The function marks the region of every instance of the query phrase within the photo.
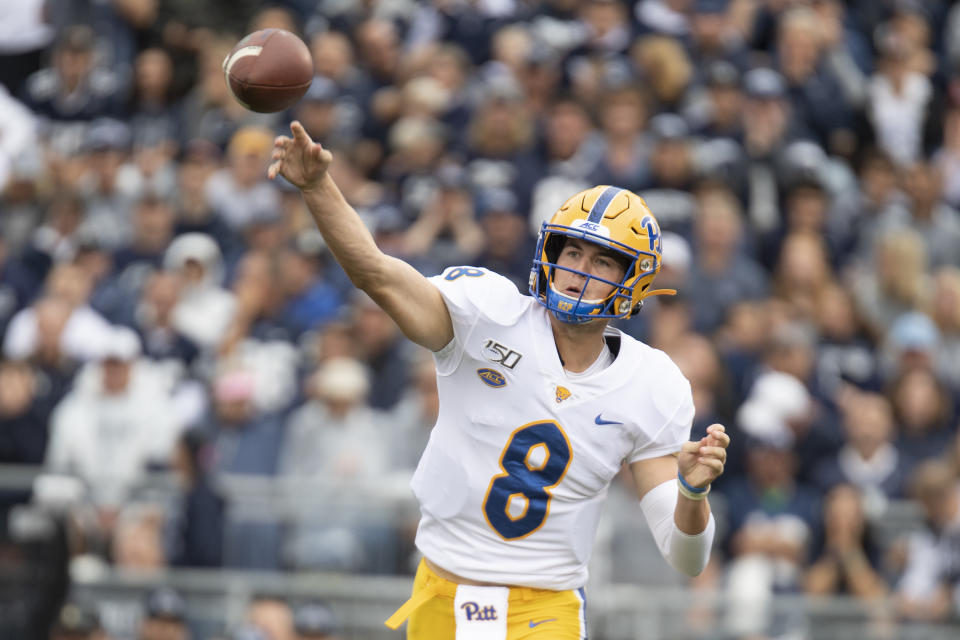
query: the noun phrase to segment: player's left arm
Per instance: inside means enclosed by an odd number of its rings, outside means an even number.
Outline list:
[[[689,575],[697,575],[703,570],[708,559],[715,526],[706,496],[711,483],[722,474],[730,439],[722,425],[714,424],[707,428],[707,435],[699,440],[683,443],[679,454],[634,461],[630,466],[641,507],[662,552],[675,568]],[[690,488],[684,488],[679,481],[680,477]]]

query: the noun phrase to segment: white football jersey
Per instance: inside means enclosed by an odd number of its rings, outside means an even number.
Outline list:
[[[694,412],[690,385],[668,356],[614,329],[607,329],[616,357],[610,366],[586,376],[567,376],[555,347],[548,310],[517,290],[512,282],[488,270],[470,267],[452,267],[430,280],[441,291],[453,321],[455,339],[435,355],[440,397],[439,416],[411,484],[422,511],[416,543],[425,556],[450,572],[479,581],[560,590],[582,587],[587,579],[587,567],[607,488],[623,463],[675,453],[689,437]]]

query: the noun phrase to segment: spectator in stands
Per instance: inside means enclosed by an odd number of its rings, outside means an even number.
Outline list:
[[[361,292],[355,292],[352,302],[350,316],[353,326],[353,338],[356,349],[355,354],[369,369],[371,393],[368,400],[371,406],[378,409],[390,409],[398,400],[409,379],[409,368],[412,346],[403,336],[388,315],[365,294]]]
[[[637,74],[646,80],[652,95],[652,112],[681,112],[693,77],[693,68],[688,54],[676,39],[658,35],[646,35],[639,38],[631,48],[631,55]]]
[[[88,25],[76,24],[65,28],[58,38],[53,51],[51,66],[40,70],[28,77],[24,86],[23,98],[27,106],[36,113],[56,121],[79,120],[91,120],[97,117],[117,114],[120,105],[119,102],[123,94],[123,87],[114,70],[97,66],[95,59],[95,33]]]
[[[91,606],[79,602],[69,601],[62,606],[50,627],[48,640],[108,640],[100,621],[99,616]]]
[[[923,621],[947,620],[951,615],[960,583],[960,499],[957,483],[957,477],[947,463],[937,460],[923,462],[913,473],[910,482],[910,495],[922,505],[925,519],[925,529],[911,534],[908,540],[907,565],[896,587],[899,614],[908,620]]]
[[[853,274],[851,286],[858,308],[872,336],[876,339],[883,335],[899,315],[921,307],[926,302],[927,258],[922,238],[917,232],[908,229],[886,231],[878,240],[873,266]]]
[[[819,340],[816,351],[815,377],[826,401],[833,402],[847,383],[868,391],[879,391],[881,386],[878,358],[854,306],[853,296],[847,289],[836,283],[830,283],[820,287],[814,304]]]
[[[143,573],[153,573],[158,572],[167,566],[163,542],[164,513],[161,505],[133,501],[125,503],[116,516],[116,521],[111,530],[106,531],[110,539],[110,559],[113,565],[120,569]]]
[[[825,493],[836,485],[848,485],[854,487],[862,495],[863,505],[869,516],[879,516],[888,500],[904,497],[908,475],[915,461],[896,446],[896,425],[891,404],[885,396],[873,393],[863,393],[851,390],[846,391],[842,400],[842,422],[845,444],[836,454],[822,461],[814,472],[815,480],[819,488]]]
[[[391,448],[391,462],[394,468],[411,473],[415,470],[429,437],[439,412],[439,400],[435,367],[431,358],[423,351],[418,351],[412,362],[413,371],[410,385],[398,403],[389,413],[387,420],[393,441]]]
[[[181,103],[182,113],[182,123],[181,140],[186,141],[197,139],[210,140],[221,148],[225,148],[236,131],[247,123],[269,124],[274,119],[271,115],[255,117],[232,97],[224,79],[222,63],[234,45],[235,39],[229,36],[216,36],[212,30],[202,30],[190,45],[199,50],[196,58],[197,80]],[[216,20],[223,20],[222,14]]]
[[[795,117],[806,125],[816,137],[821,146],[831,154],[851,155],[855,149],[853,108],[858,105],[848,103],[843,87],[833,70],[824,60],[825,51],[818,14],[809,7],[797,6],[784,11],[779,17],[776,44],[776,57],[779,69],[787,83]]]
[[[602,159],[594,175],[593,181],[602,184],[617,184],[634,191],[644,188],[650,182],[648,162],[650,147],[648,136],[644,135],[647,118],[647,97],[638,87],[625,87],[606,93],[599,114],[599,122],[605,148]]]
[[[745,98],[742,114],[745,135],[743,145],[748,161],[748,200],[746,208],[750,225],[755,231],[766,232],[775,228],[780,222],[779,206],[780,202],[779,185],[773,164],[789,143],[805,135],[802,121],[792,117],[794,107],[788,96],[786,82],[778,72],[767,67],[757,67],[745,73],[742,82]]]
[[[595,170],[602,158],[603,148],[602,141],[593,130],[590,113],[582,102],[572,97],[563,97],[547,104],[543,120],[543,138],[536,150],[535,163],[516,185],[521,191],[521,201],[530,203],[528,220],[532,234],[537,234],[543,221],[547,220],[562,203],[558,198],[558,194],[576,191],[587,186],[586,176]]]
[[[218,567],[222,565],[223,552],[225,499],[214,486],[209,474],[211,450],[209,436],[202,429],[189,429],[182,434],[175,449],[171,466],[176,475],[179,491],[178,508],[171,513],[166,524],[166,554],[172,567]]]
[[[939,455],[947,449],[952,438],[952,421],[955,414],[952,399],[947,390],[937,378],[935,372],[928,368],[916,368],[903,371],[893,382],[889,392],[899,429],[897,448],[906,459],[913,463]]]
[[[143,192],[143,183],[138,171],[130,162],[132,140],[130,128],[124,121],[108,118],[102,118],[92,122],[86,132],[84,143],[76,158],[80,165],[76,185],[77,193],[84,199],[86,214],[81,229],[106,246],[116,249],[131,241],[132,227],[129,212]]]
[[[882,371],[886,382],[892,382],[908,371],[921,370],[936,371],[938,359],[941,355],[939,351],[940,337],[937,327],[927,314],[917,311],[910,311],[897,317],[890,327],[880,348]]]
[[[465,171],[458,165],[443,166],[436,172],[437,184],[421,209],[417,218],[410,226],[404,236],[405,254],[416,260],[425,260],[439,265],[458,264],[472,264],[484,245],[483,228],[477,223],[474,199],[469,187]]]
[[[202,233],[214,239],[228,262],[232,263],[235,256],[242,248],[238,246],[240,242],[238,234],[231,229],[212,207],[206,192],[206,186],[210,178],[221,166],[221,150],[209,140],[195,139],[185,143],[180,153],[174,203],[176,214],[175,236],[190,233]]]
[[[147,594],[145,602],[145,614],[140,622],[138,640],[190,640],[191,636],[186,617],[186,603],[180,593],[169,587],[160,587]]]
[[[305,234],[298,237],[293,245],[285,248],[278,257],[279,285],[283,291],[285,302],[281,316],[283,325],[289,332],[292,339],[296,341],[307,331],[315,330],[336,317],[342,305],[341,293],[325,278],[325,266],[328,261],[325,247],[316,240],[320,237],[310,234]]]
[[[137,54],[134,64],[132,87],[125,110],[132,125],[135,139],[152,130],[174,133],[179,124],[179,115],[174,98],[174,63],[169,52],[161,47],[150,47],[144,49]]]
[[[940,333],[940,340],[938,348],[937,372],[955,395],[960,394],[960,269],[952,267],[943,267],[934,274],[934,290],[931,296],[933,306],[930,314]]]
[[[475,264],[488,268],[509,278],[523,291],[528,285],[530,265],[526,256],[532,255],[535,250],[534,240],[528,232],[526,218],[520,210],[516,196],[509,189],[489,188],[479,193],[477,200],[477,214],[482,228],[485,245],[483,250],[475,259]]]
[[[817,595],[837,594],[842,595],[851,595],[864,600],[875,600],[887,594],[888,588],[878,569],[879,558],[876,543],[871,537],[869,525],[865,516],[860,491],[849,485],[841,484],[833,488],[826,496],[823,507],[824,533],[824,551],[807,570],[804,582],[806,593]]]
[[[726,60],[716,60],[698,69],[703,76],[704,90],[701,104],[693,104],[691,118],[695,133],[706,138],[726,138],[735,141],[739,146],[743,144],[744,126],[742,114],[744,96],[741,85],[741,71],[733,64]]]
[[[172,241],[165,254],[163,268],[174,272],[182,279],[183,287],[180,298],[173,312],[174,326],[203,349],[212,348],[218,344],[234,314],[235,302],[233,295],[222,288],[223,272],[223,256],[215,241],[209,236],[199,233],[186,233]]]
[[[753,429],[739,418],[740,427],[749,437],[747,444],[747,476],[739,480],[731,478],[725,492],[729,501],[729,555],[724,588],[732,599],[726,618],[727,629],[739,636],[764,633],[775,636],[792,628],[799,622],[790,612],[775,612],[768,607],[774,593],[802,592],[804,568],[807,564],[810,545],[819,533],[819,498],[811,488],[796,481],[797,459],[791,448],[792,432],[774,416],[757,420],[759,426]]]
[[[277,416],[260,411],[255,405],[256,379],[253,373],[241,369],[224,371],[218,374],[213,383],[213,414],[211,424],[214,443],[212,470],[217,473],[258,474],[271,476],[277,472],[278,457],[283,439],[282,423]]]
[[[937,168],[928,161],[921,159],[904,170],[904,189],[909,201],[910,219],[901,222],[901,226],[907,226],[920,233],[923,239],[930,267],[935,268],[947,265],[960,266],[960,256],[956,250],[960,243],[960,212],[943,200],[942,178]],[[896,227],[898,222],[891,221],[889,226]]]
[[[510,187],[522,168],[514,164],[523,161],[522,157],[534,141],[533,115],[523,102],[523,95],[513,78],[496,79],[484,90],[481,100],[472,113],[471,119],[463,133],[463,140],[470,162],[467,167],[486,167],[497,172],[496,183],[488,186]]]
[[[795,231],[786,236],[781,247],[773,284],[774,294],[789,306],[791,315],[797,319],[809,322],[814,320],[819,310],[818,299],[824,286],[833,280],[833,274],[825,244],[820,234],[808,231]]]
[[[189,368],[193,364],[199,353],[198,345],[175,326],[174,311],[180,298],[183,284],[179,275],[171,271],[156,270],[147,276],[138,302],[133,314],[134,328],[138,333],[143,343],[145,355],[160,362],[167,362],[174,366]]]
[[[891,30],[880,33],[878,40],[879,55],[876,71],[870,80],[869,87],[868,117],[878,144],[899,166],[908,166],[920,159],[924,153],[923,144],[923,134],[924,122],[933,92],[933,86],[925,73],[914,68],[916,50],[913,44]]]
[[[244,476],[275,476],[278,470],[278,459],[284,436],[283,423],[278,415],[258,409],[255,402],[257,380],[252,372],[242,369],[228,370],[219,373],[213,382],[213,410],[207,428],[211,434],[213,450],[210,471],[217,475],[234,474]],[[223,566],[236,568],[274,570],[279,568],[281,526],[279,522],[256,517],[251,519],[248,512],[239,511],[232,515],[228,512],[224,527]]]
[[[954,106],[946,112],[943,124],[943,144],[932,157],[932,161],[938,172],[942,185],[943,192],[942,196],[945,202],[955,209],[960,208],[960,169],[960,106]],[[955,11],[955,15],[960,16],[960,14]],[[956,24],[960,24],[959,18]]]
[[[758,264],[747,255],[743,246],[743,223],[739,204],[733,195],[724,187],[713,187],[697,192],[698,210],[695,225],[694,257],[686,286],[690,299],[696,301],[696,305],[692,308],[695,330],[708,334],[719,327],[729,309],[739,301],[761,298],[767,294],[767,277]]]
[[[112,253],[112,272],[107,280],[100,285],[98,299],[100,310],[115,322],[132,323],[135,300],[139,296],[150,273],[162,266],[165,252],[172,239],[175,219],[174,211],[169,202],[152,194],[147,194],[138,201],[133,210],[133,224],[131,240]]]
[[[127,492],[141,479],[149,464],[166,464],[181,427],[175,413],[170,411],[170,389],[163,376],[147,361],[141,358],[141,346],[138,336],[129,328],[113,327],[103,349],[101,359],[86,366],[79,374],[74,388],[56,408],[51,420],[50,440],[44,464],[52,471],[75,474],[90,484],[95,503],[109,509],[116,509],[127,496]]]
[[[50,268],[44,284],[45,298],[55,299],[64,304],[68,317],[62,331],[58,333],[62,350],[67,357],[77,360],[86,361],[100,356],[103,344],[109,332],[109,324],[105,318],[91,307],[89,303],[93,285],[91,275],[77,264],[72,262],[61,262]],[[13,358],[29,358],[40,348],[41,329],[48,329],[40,325],[41,319],[39,312],[41,305],[39,301],[33,305],[20,311],[10,322],[4,342],[4,355]]]
[[[231,138],[227,150],[227,167],[214,173],[206,183],[206,195],[213,210],[235,231],[243,230],[259,212],[277,211],[279,207],[279,196],[274,186],[266,180],[265,171],[271,153],[273,136],[270,130],[264,127],[247,126],[240,129]]]
[[[44,402],[37,373],[29,363],[21,361],[2,361],[0,365],[0,461],[15,464],[41,464],[46,450],[48,435],[47,421],[52,407]]]
[[[285,430],[286,434],[280,458],[280,472],[286,475],[301,477],[331,477],[339,480],[360,479],[372,479],[381,476],[390,466],[389,453],[384,441],[382,418],[366,404],[366,398],[371,389],[366,370],[360,362],[347,358],[334,358],[324,362],[309,380],[309,401],[290,416]]]
[[[676,200],[693,189],[693,184],[696,177],[694,164],[695,144],[686,121],[678,115],[671,113],[661,113],[651,118],[647,126],[650,139],[649,174],[649,181],[641,187],[651,200],[653,207],[662,210],[672,208],[660,200],[669,195]],[[675,212],[671,213],[665,212],[666,216],[663,225],[665,229],[682,232],[686,230],[684,223],[689,224],[689,218]]]
[[[909,218],[908,203],[907,197],[901,188],[897,167],[889,155],[877,148],[868,148],[862,154],[858,168],[857,193],[855,199],[851,205],[854,210],[854,220],[856,241],[851,255],[846,258],[849,262],[860,265],[871,265],[874,258],[874,251],[885,224],[880,221],[904,220]]]
[[[287,601],[279,595],[263,593],[253,596],[246,609],[246,618],[249,624],[262,631],[267,640],[295,640],[293,622],[293,610]]]

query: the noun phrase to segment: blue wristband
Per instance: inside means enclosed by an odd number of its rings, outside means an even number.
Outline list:
[[[705,487],[698,488],[691,485],[686,481],[678,469],[678,481],[683,488],[692,493],[699,494],[705,493],[709,490],[709,486]]]

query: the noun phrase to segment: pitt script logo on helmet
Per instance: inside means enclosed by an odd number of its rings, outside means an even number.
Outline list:
[[[606,185],[600,185],[576,194],[561,206],[551,219],[542,225],[530,277],[530,293],[562,322],[578,324],[601,318],[627,318],[639,311],[644,298],[655,295],[676,294],[672,289],[650,290],[651,285],[662,264],[662,244],[659,226],[644,200],[628,190]],[[579,238],[605,247],[624,259],[625,273],[620,282],[609,281],[579,270],[556,265],[566,238]],[[586,277],[579,296],[568,295],[554,288],[554,277],[557,270],[565,270]],[[591,278],[614,287],[606,297],[596,300],[584,299],[583,295]]]

